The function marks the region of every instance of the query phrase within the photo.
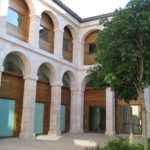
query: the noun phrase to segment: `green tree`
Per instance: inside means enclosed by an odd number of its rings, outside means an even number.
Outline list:
[[[97,47],[96,58],[97,64],[94,68],[90,70],[90,82],[92,86],[97,87],[108,87],[108,86],[112,87],[115,91],[117,99],[123,99],[127,102],[130,103],[131,100],[136,99],[141,96],[144,92],[144,88],[150,85],[150,25],[150,0],[131,0],[124,9],[120,9],[115,11],[111,19],[107,18],[100,18],[100,23],[104,25],[103,31],[99,32],[97,39]],[[145,142],[145,150],[148,149]],[[145,138],[147,136],[145,131]],[[145,116],[145,122],[146,120],[146,114]]]

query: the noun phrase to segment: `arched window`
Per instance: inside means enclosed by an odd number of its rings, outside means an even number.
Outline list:
[[[7,33],[16,37],[22,40],[27,41],[28,39],[29,22],[29,10],[27,5],[24,0],[10,0],[9,9],[8,7],[7,22]]]
[[[49,125],[50,119],[49,121],[50,116],[50,112],[51,96],[50,78],[50,70],[48,66],[48,64],[44,63],[39,68],[38,73],[38,77],[36,93],[36,100],[35,113],[35,117],[34,121],[35,121],[34,125],[35,125],[34,131],[36,135],[43,134],[48,134],[49,129]]]
[[[5,59],[3,64],[4,68],[4,72],[2,73],[2,77],[0,89],[0,118],[4,118],[0,120],[0,137],[14,137],[19,136],[21,129],[21,123],[23,103],[24,82],[23,75],[25,64],[24,64],[22,59],[21,58],[17,53],[13,52],[13,53],[8,54]]]
[[[6,60],[5,58],[4,67],[4,71],[8,73],[10,73],[18,75],[23,76],[24,65],[22,61],[16,54],[12,53],[8,55],[7,58]]]
[[[69,74],[69,72],[66,72],[63,77],[62,82],[63,80],[63,85],[61,93],[61,116],[60,127],[61,133],[65,133],[69,132],[70,126],[70,112],[71,110],[70,111],[71,107],[70,109],[71,105],[70,107],[71,103],[71,92],[70,87],[71,89],[70,85],[71,87],[71,80]]]
[[[70,29],[67,27],[64,28],[63,44],[63,57],[64,59],[69,61],[72,62],[73,54],[73,39]]]
[[[86,65],[90,65],[95,64],[95,60],[96,46],[96,39],[98,31],[95,31],[87,35],[86,39],[85,37],[84,52],[84,64]]]
[[[44,13],[42,15],[40,26],[39,37],[40,35],[39,41],[39,45],[41,49],[48,51],[51,53],[53,53],[54,45],[54,26],[52,21],[48,14]]]

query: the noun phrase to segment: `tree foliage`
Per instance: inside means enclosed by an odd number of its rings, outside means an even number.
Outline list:
[[[144,87],[150,84],[150,0],[131,0],[124,9],[120,9],[115,11],[111,19],[105,18],[100,18],[100,23],[103,23],[104,27],[103,31],[100,31],[97,38],[97,47],[96,58],[97,64],[94,68],[90,70],[91,85],[95,87],[104,87],[109,86],[113,88],[116,92],[118,97],[127,101],[132,99],[136,99],[143,90]]]

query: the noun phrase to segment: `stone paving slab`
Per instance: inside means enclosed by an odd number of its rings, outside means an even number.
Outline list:
[[[94,146],[98,144],[98,143],[102,145],[112,138],[110,138],[104,135],[98,134],[83,134],[77,135],[79,134],[73,135],[67,134],[69,135],[65,135],[58,140],[54,141],[42,140],[29,140],[31,139],[25,140],[13,138],[11,139],[1,139],[0,142],[0,150],[84,150],[87,148],[85,147]]]

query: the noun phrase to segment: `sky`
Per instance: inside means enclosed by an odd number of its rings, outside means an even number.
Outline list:
[[[61,0],[61,1],[74,11],[81,17],[83,18],[99,15],[112,12],[118,8],[120,8],[121,6],[121,8],[125,7],[125,5],[130,1],[128,0]]]

